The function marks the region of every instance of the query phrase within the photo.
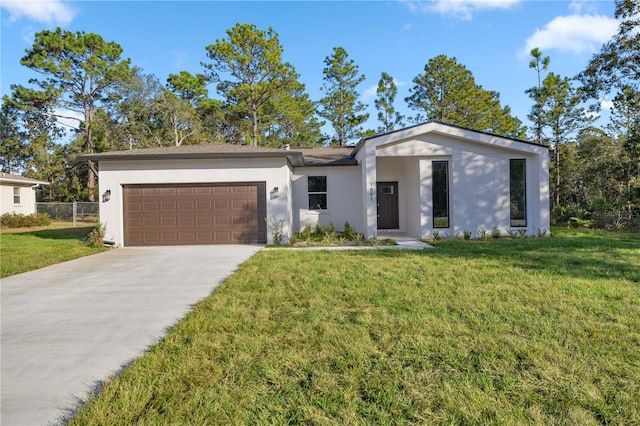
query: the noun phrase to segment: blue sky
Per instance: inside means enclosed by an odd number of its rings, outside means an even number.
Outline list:
[[[375,91],[381,72],[385,71],[395,77],[399,91],[395,107],[405,114],[416,115],[404,105],[413,78],[422,72],[429,59],[441,54],[456,58],[472,72],[478,84],[501,94],[502,103],[511,107],[514,114],[526,123],[531,102],[524,91],[537,83],[535,71],[528,68],[530,48],[538,47],[551,58],[550,72],[572,77],[582,70],[590,58],[617,30],[613,1],[433,0],[419,1],[262,1],[258,2],[176,1],[12,1],[2,0],[1,5],[1,95],[10,94],[10,84],[25,84],[37,74],[19,64],[20,59],[32,44],[34,34],[41,30],[59,27],[67,30],[99,33],[105,40],[118,42],[124,49],[123,56],[130,58],[133,64],[165,81],[169,74],[185,70],[195,73],[204,71],[200,61],[207,61],[204,47],[226,36],[225,31],[238,23],[251,23],[262,29],[272,27],[278,34],[284,50],[284,59],[295,67],[313,101],[321,98],[323,60],[335,46],[343,46],[367,78],[359,87],[362,102],[369,104],[370,119],[366,127],[377,128],[376,112],[373,106]],[[215,95],[215,88],[211,85],[210,94]]]

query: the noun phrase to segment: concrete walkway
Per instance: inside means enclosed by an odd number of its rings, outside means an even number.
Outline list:
[[[103,381],[142,354],[190,310],[193,304],[207,296],[218,284],[262,247],[243,245],[121,248],[3,279],[1,285],[1,396],[0,422],[3,426],[56,424]]]
[[[296,250],[309,251],[339,251],[362,250],[378,250],[382,249],[403,250],[421,250],[427,248],[433,248],[433,246],[423,242],[413,237],[409,237],[398,234],[380,234],[379,238],[388,238],[395,241],[397,245],[373,246],[323,246],[301,247],[272,247],[268,249]]]

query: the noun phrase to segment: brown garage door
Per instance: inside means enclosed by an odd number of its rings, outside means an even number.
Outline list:
[[[123,189],[124,197],[124,242],[126,246],[257,243],[266,243],[266,225],[264,219],[266,215],[266,186],[264,182],[203,184],[125,185]]]

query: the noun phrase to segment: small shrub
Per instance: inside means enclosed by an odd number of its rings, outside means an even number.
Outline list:
[[[537,229],[536,230],[536,236],[539,238],[545,238],[550,236],[550,232],[549,229],[545,228],[539,228]]]
[[[464,240],[470,240],[472,235],[472,232],[469,230],[465,229],[464,231],[463,229],[463,236]]]
[[[300,233],[300,237],[305,241],[308,243],[311,241],[312,230],[310,226],[308,224]]]
[[[344,229],[343,233],[344,237],[348,240],[354,240],[355,235],[355,231],[354,229],[348,221],[347,220],[344,224]]]
[[[324,228],[320,222],[318,221],[315,226],[315,232],[320,235],[323,235],[324,233]]]
[[[480,227],[479,227],[477,231],[478,237],[479,238],[484,241],[487,241],[489,238],[490,233],[487,229],[482,226]]]
[[[575,228],[581,228],[590,229],[594,227],[595,227],[596,223],[594,220],[590,219],[585,219],[578,217],[571,217],[568,222],[569,226]]]
[[[332,245],[335,241],[337,237],[337,233],[335,232],[328,232],[328,231],[323,234],[321,241],[322,245]]]
[[[99,247],[103,245],[106,229],[106,225],[99,223],[94,226],[93,230],[89,233],[85,239],[86,244],[91,247]]]
[[[434,231],[433,234],[433,242],[436,243],[440,241],[441,237],[439,232],[438,231]]]
[[[365,240],[364,235],[360,233],[356,233],[353,239],[353,240],[357,246],[360,246],[364,244]]]
[[[335,225],[334,223],[330,221],[326,229],[325,228],[325,233],[329,233],[329,234],[337,232],[336,231]]]
[[[505,228],[505,230],[509,237],[514,239],[517,238],[518,238],[517,231],[511,228]]]
[[[267,220],[265,217],[267,225],[271,231],[274,245],[278,246],[282,245],[283,237],[283,232],[284,220],[273,217]]]
[[[295,245],[298,241],[300,237],[299,234],[293,233],[289,238],[289,245]]]
[[[519,229],[518,228],[517,233],[518,238],[525,238],[526,236],[526,229]]]
[[[38,213],[30,215],[25,215],[17,213],[4,213],[0,218],[0,226],[8,228],[17,228],[41,226],[47,226],[51,224],[51,220],[47,213]]]
[[[496,226],[491,232],[491,237],[494,239],[499,239],[502,235],[500,229]]]

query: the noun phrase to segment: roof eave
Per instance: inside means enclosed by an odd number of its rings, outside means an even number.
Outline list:
[[[77,161],[113,161],[168,160],[210,159],[228,159],[233,158],[240,159],[253,158],[257,159],[264,158],[286,158],[292,165],[297,166],[304,163],[302,155],[296,152],[237,153],[134,153],[128,154],[111,154],[107,153],[91,154],[86,154],[76,157]]]

